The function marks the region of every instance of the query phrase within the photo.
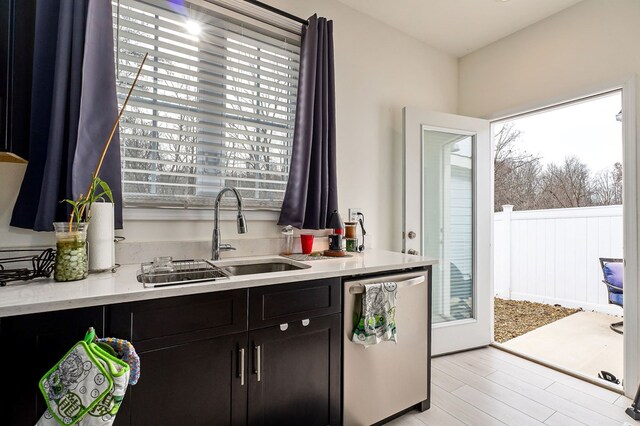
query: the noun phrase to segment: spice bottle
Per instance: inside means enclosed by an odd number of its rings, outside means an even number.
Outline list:
[[[291,225],[287,225],[281,231],[282,235],[281,246],[280,254],[285,255],[291,255],[293,251],[293,239],[294,237],[293,228]]]

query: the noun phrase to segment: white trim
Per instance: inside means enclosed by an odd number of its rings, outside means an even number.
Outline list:
[[[144,220],[147,221],[213,221],[214,214],[213,209],[189,209],[167,208],[123,208],[123,220],[128,221]],[[253,221],[277,221],[280,215],[280,211],[252,210],[244,210],[246,220]],[[221,211],[220,220],[235,220],[237,209],[226,209]]]
[[[457,320],[453,321],[449,321],[434,323],[432,323],[432,327],[433,329],[449,327],[456,326],[460,326],[469,324],[473,324],[478,322],[476,318],[469,318],[467,319]]]
[[[624,331],[624,391],[627,396],[633,397],[640,381],[640,328],[638,324],[639,319],[640,295],[638,288],[638,278],[640,274],[638,260],[638,242],[640,237],[638,233],[638,201],[637,192],[639,188],[637,167],[638,161],[637,138],[637,76],[633,75],[629,78],[624,80],[620,86],[622,90],[623,116],[623,216],[623,241],[625,265],[624,272],[624,298],[633,302],[624,304],[624,316],[625,320]]]
[[[625,328],[624,339],[624,388],[626,396],[633,397],[640,381],[640,331],[639,320],[640,294],[637,285],[640,274],[640,265],[638,261],[638,242],[640,238],[638,231],[638,202],[637,191],[640,186],[638,180],[637,165],[639,160],[637,146],[637,74],[629,75],[567,93],[544,101],[537,100],[518,107],[505,110],[490,115],[486,118],[493,123],[512,117],[576,101],[596,95],[618,90],[622,90],[623,118],[623,186],[624,190],[623,217],[623,232],[625,268],[624,274],[625,290],[625,300],[632,300],[636,303],[626,303],[624,307]]]
[[[627,76],[611,80],[601,84],[597,84],[578,90],[574,90],[563,96],[556,96],[550,99],[532,101],[516,107],[503,110],[489,115],[485,118],[491,122],[491,124],[516,116],[527,114],[536,111],[555,107],[564,104],[576,102],[592,96],[623,89],[626,83],[635,80],[637,75],[633,74]]]

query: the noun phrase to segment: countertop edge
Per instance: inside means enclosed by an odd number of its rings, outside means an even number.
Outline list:
[[[317,264],[318,261],[308,262],[312,268],[300,270],[247,276],[238,276],[224,281],[197,283],[155,288],[145,288],[137,282],[140,288],[132,291],[107,293],[96,295],[75,295],[55,300],[43,300],[30,303],[26,300],[21,300],[19,304],[2,306],[2,302],[0,297],[0,318],[23,315],[107,305],[207,293],[289,283],[299,281],[305,281],[328,278],[365,275],[409,269],[419,268],[437,264],[437,259],[408,257],[395,252],[394,255],[402,256],[398,261],[384,262],[369,266],[328,269],[331,264]],[[118,272],[100,277],[94,275],[92,286],[99,286],[101,279],[111,282],[126,281],[131,281],[131,265],[127,265],[127,273]],[[38,292],[38,288],[60,285],[49,280],[45,282],[19,283],[14,291],[24,290],[27,294],[24,299],[29,299],[28,293]],[[322,270],[313,270],[313,265],[323,266]],[[83,289],[79,287],[76,292],[81,293]],[[0,295],[6,289],[0,289]],[[391,252],[378,251],[382,253],[393,253]],[[345,264],[338,262],[336,266]],[[327,262],[337,262],[331,259]],[[82,286],[87,286],[86,281]]]

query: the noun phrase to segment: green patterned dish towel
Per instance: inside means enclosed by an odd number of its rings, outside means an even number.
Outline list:
[[[40,380],[39,386],[47,404],[48,408],[36,425],[79,425],[83,426],[104,425],[110,425],[114,422],[117,411],[124,396],[129,380],[130,368],[128,364],[108,353],[95,343],[95,332],[91,328],[84,341],[79,342],[48,372]]]
[[[355,344],[361,344],[366,347],[377,344],[383,341],[390,341],[397,342],[396,337],[396,327],[395,318],[397,291],[397,284],[393,282],[381,283],[364,285],[364,293],[362,293],[360,303],[356,302],[356,308],[354,314],[355,323],[352,340]]]

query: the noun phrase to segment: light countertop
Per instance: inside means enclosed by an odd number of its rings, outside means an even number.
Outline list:
[[[27,282],[11,282],[5,287],[0,288],[0,317],[61,310],[135,301],[211,292],[325,278],[376,273],[419,267],[436,264],[437,259],[402,254],[395,252],[379,250],[368,250],[352,257],[300,262],[312,266],[307,269],[237,276],[233,276],[228,279],[212,282],[194,283],[155,288],[146,288],[135,278],[141,265],[123,265],[114,273],[109,272],[92,274],[86,279],[72,282],[56,282],[52,279],[39,279]],[[275,257],[273,256],[262,256],[249,258],[253,260]],[[235,257],[234,261],[243,259]]]

